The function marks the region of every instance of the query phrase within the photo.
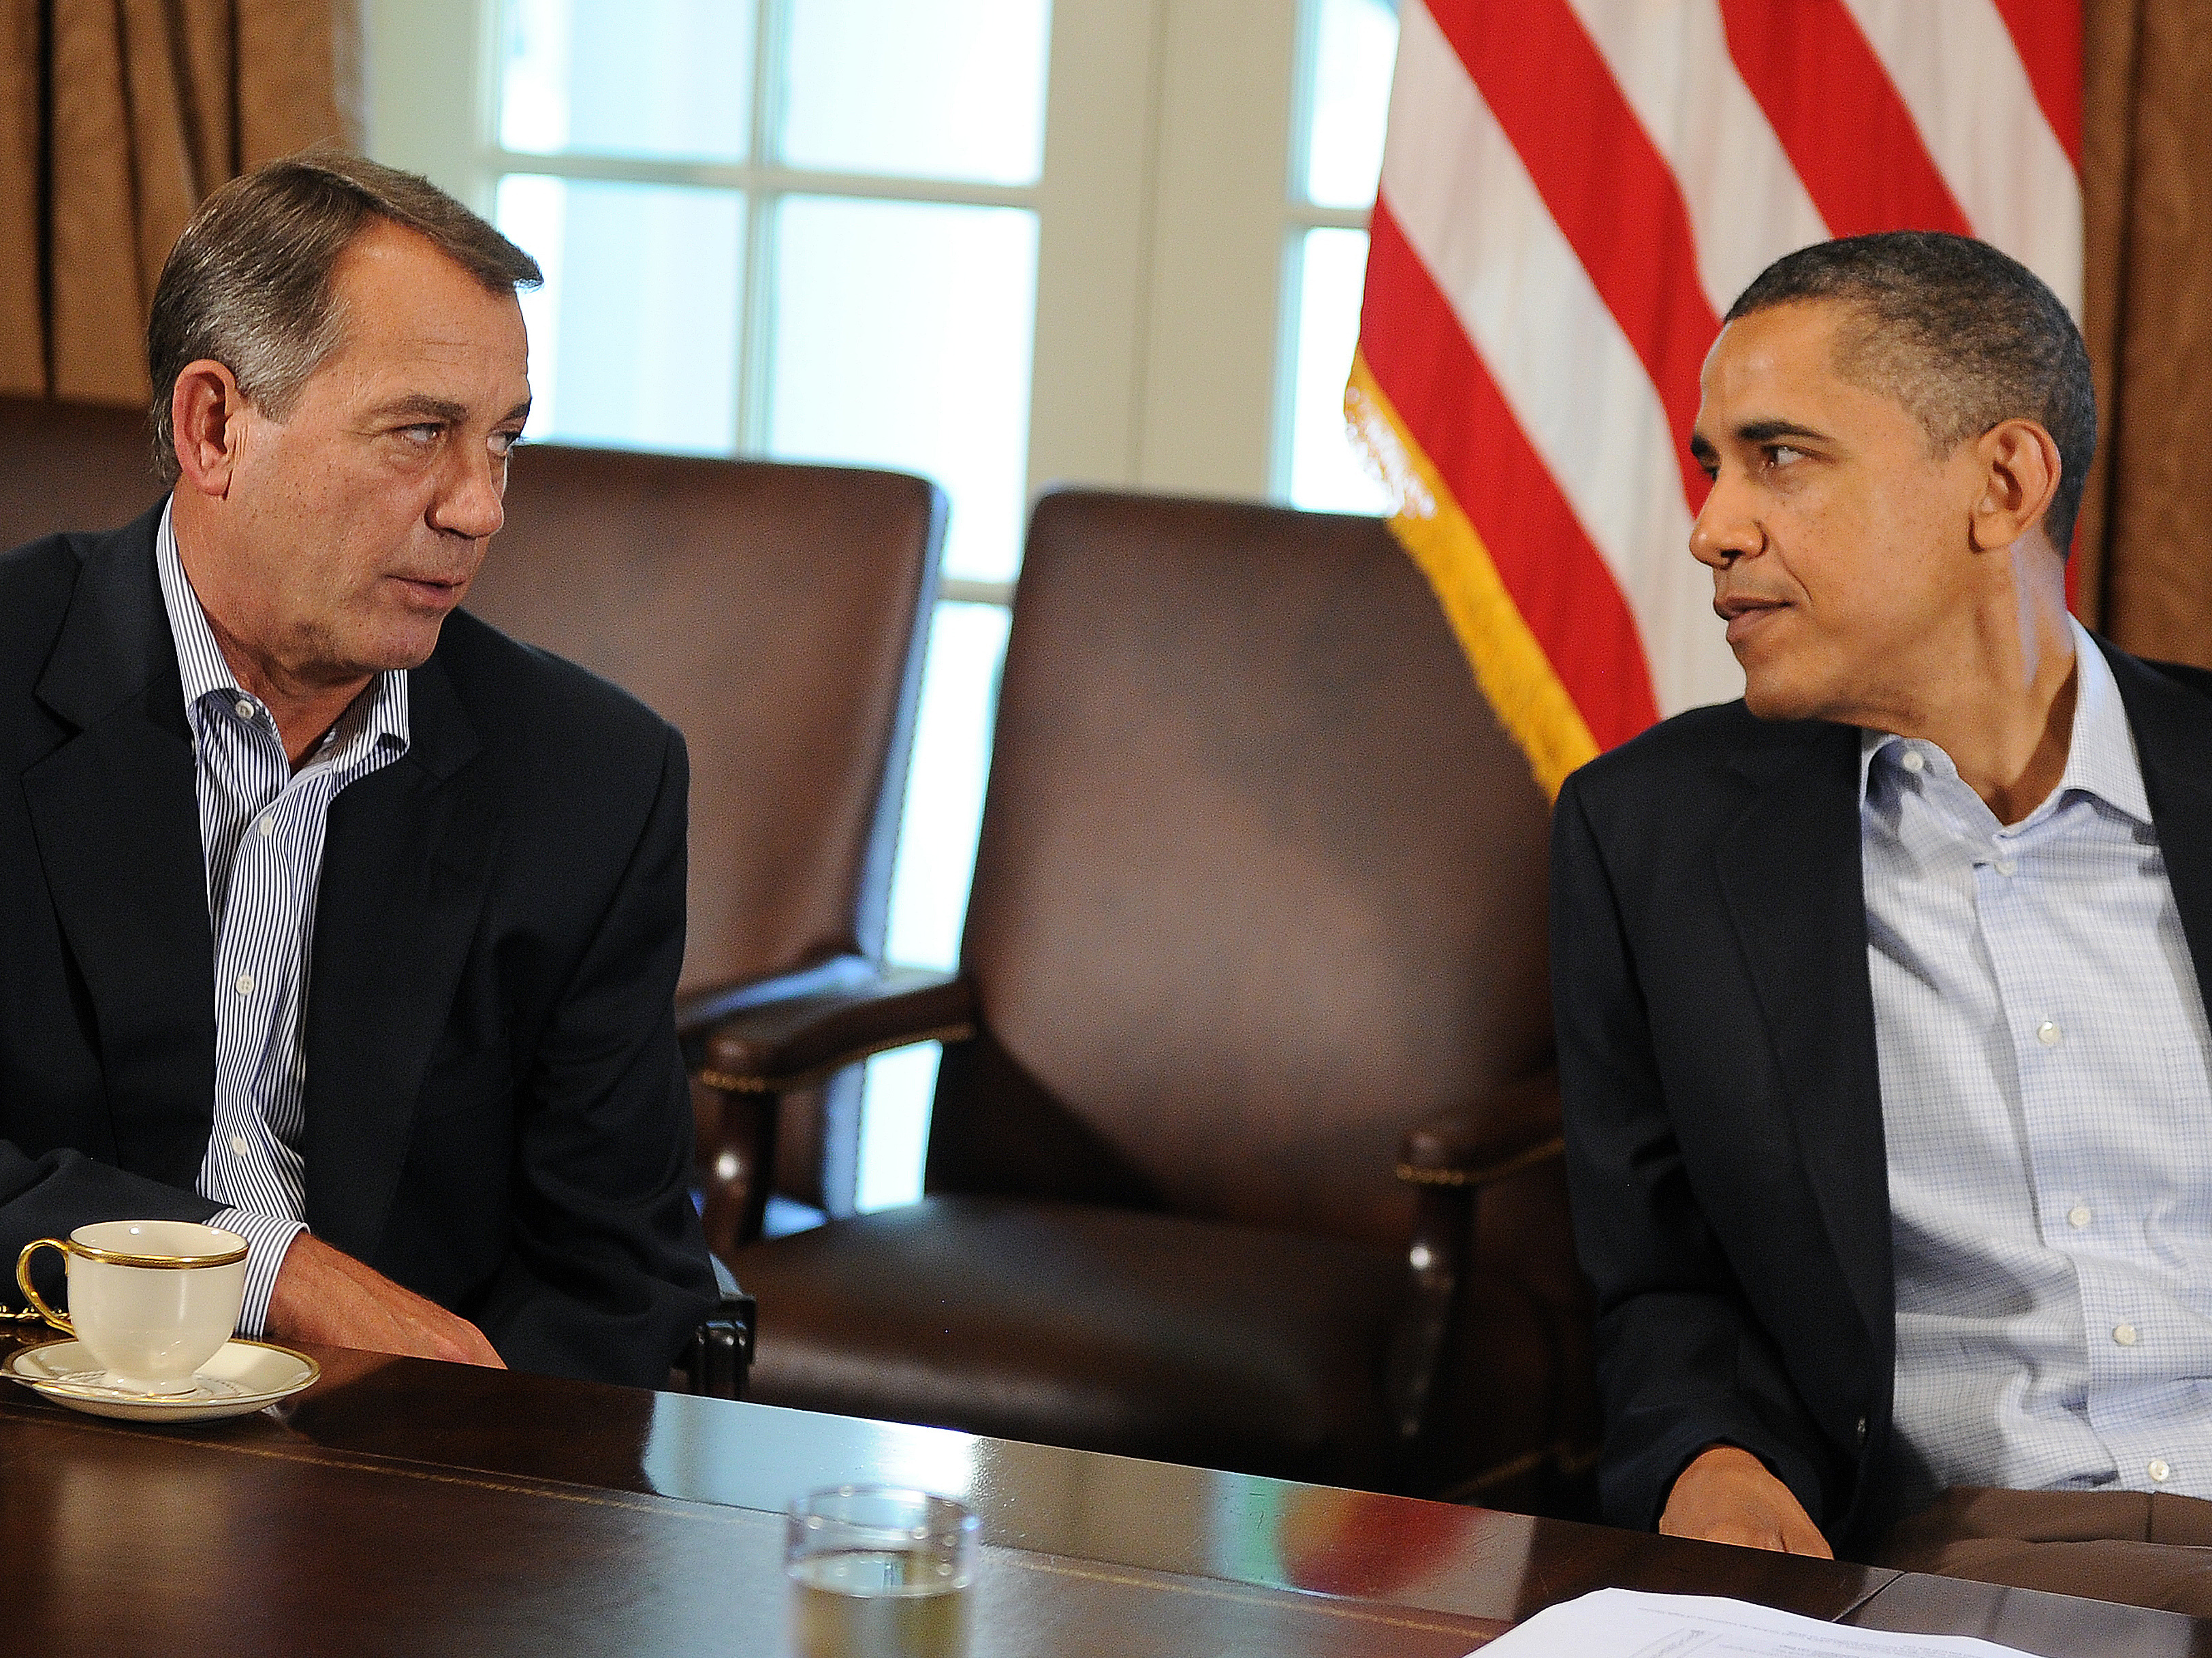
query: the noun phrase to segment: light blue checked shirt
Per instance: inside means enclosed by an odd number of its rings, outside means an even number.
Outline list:
[[[359,695],[295,776],[273,718],[258,700],[240,690],[181,566],[166,507],[155,542],[158,572],[195,742],[196,783],[213,938],[216,1054],[213,1133],[197,1184],[200,1194],[227,1206],[210,1223],[243,1236],[250,1246],[240,1333],[258,1337],[283,1255],[304,1226],[303,1134],[306,1071],[302,1025],[328,809],[339,790],[404,753],[409,743],[407,675],[384,671]]]
[[[1936,744],[1868,731],[1862,742],[1863,878],[1896,1269],[1895,1430],[1927,1469],[1917,1503],[1952,1485],[2178,1491],[2212,1497],[2212,1039],[2151,817],[2136,750],[2109,664],[2076,623],[2077,695],[2068,762],[2054,793],[2020,825],[2002,827]]]

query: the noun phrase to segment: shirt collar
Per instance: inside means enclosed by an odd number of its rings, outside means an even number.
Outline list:
[[[2075,701],[2067,763],[2049,801],[2058,801],[2075,790],[2097,797],[2141,823],[2152,822],[2138,755],[2117,683],[2100,647],[2079,620],[2069,616],[2076,665]],[[1895,764],[1907,745],[1905,738],[1876,730],[1862,729],[1860,750],[1860,800],[1864,805],[1872,766],[1877,756],[1887,752]]]
[[[155,551],[158,576],[177,659],[188,718],[210,695],[234,701],[244,696],[182,567],[172,525],[173,498],[164,507],[157,531]],[[386,670],[374,675],[363,695],[357,696],[325,738],[325,749],[341,748],[357,742],[365,749],[387,744],[404,752],[410,744],[409,679],[405,671]]]

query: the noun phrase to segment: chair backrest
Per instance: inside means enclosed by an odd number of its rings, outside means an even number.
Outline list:
[[[517,450],[510,471],[506,526],[494,541],[467,607],[512,635],[542,646],[629,689],[685,733],[691,765],[689,930],[683,985],[688,993],[800,969],[843,954],[879,955],[923,651],[946,512],[942,492],[919,477],[864,469],[677,457],[543,445]]]
[[[505,631],[574,660],[635,693],[685,732],[692,765],[690,925],[683,986],[690,993],[799,969],[844,953],[879,953],[922,652],[945,518],[943,494],[919,477],[860,469],[696,459],[535,445],[518,450],[510,471],[507,525],[495,540],[468,607]],[[0,398],[0,439],[9,461],[0,487],[0,550],[58,530],[100,530],[126,522],[160,498],[143,411]]]
[[[147,410],[73,404],[18,398],[0,398],[0,453],[6,456],[4,479],[0,479],[0,551],[62,531],[102,531],[125,525],[161,498],[165,489],[154,471]]]
[[[1070,491],[1045,497],[1033,518],[1015,605],[962,965],[977,986],[982,1035],[946,1051],[933,1121],[927,1179],[931,1189],[1022,1193],[1147,1206],[1404,1247],[1410,1200],[1394,1175],[1400,1136],[1424,1117],[1541,1067],[1552,1048],[1547,942],[1547,805],[1522,756],[1499,727],[1425,582],[1379,521],[1249,505]]]

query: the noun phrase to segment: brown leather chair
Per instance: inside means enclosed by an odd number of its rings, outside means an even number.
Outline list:
[[[958,974],[907,973],[738,1017],[708,1043],[706,1077],[758,1096],[909,1039],[944,1039],[921,1203],[744,1248],[731,1262],[762,1308],[753,1399],[1252,1472],[1523,1503],[1595,1442],[1586,1304],[1567,1230],[1546,975],[1547,803],[1478,690],[1431,594],[1381,523],[1255,506],[1066,492],[1037,507],[1017,594],[983,829]]]
[[[165,491],[154,470],[149,423],[144,409],[81,405],[0,396],[0,456],[4,456],[4,483],[0,483],[0,551],[59,531],[102,531],[125,524],[161,498]]]

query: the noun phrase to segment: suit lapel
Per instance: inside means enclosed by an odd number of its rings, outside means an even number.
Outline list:
[[[495,775],[438,659],[410,675],[410,752],[342,791],[331,805],[319,899],[306,1025],[307,1221],[335,1246],[365,1260],[374,1257],[407,1151],[415,1106],[428,1060],[447,1025],[491,876],[499,829]]]
[[[2148,797],[2170,884],[2203,994],[2212,983],[2212,701],[2100,640],[2118,682],[2136,739]]]
[[[1755,793],[1717,844],[1717,875],[1775,1052],[1786,1112],[1792,1122],[1822,1221],[1869,1333],[1879,1342],[1893,1317],[1889,1207],[1879,1075],[1867,951],[1857,789],[1857,732],[1849,726],[1810,727],[1808,743],[1763,749],[1743,756],[1737,766]]]
[[[131,1170],[190,1189],[204,1160],[212,1114],[215,1048],[211,934],[196,795],[191,735],[152,554],[159,510],[93,544],[36,695],[75,733],[25,771],[21,780],[48,890],[88,999],[107,1092],[108,1121],[84,1124],[85,1149]]]

